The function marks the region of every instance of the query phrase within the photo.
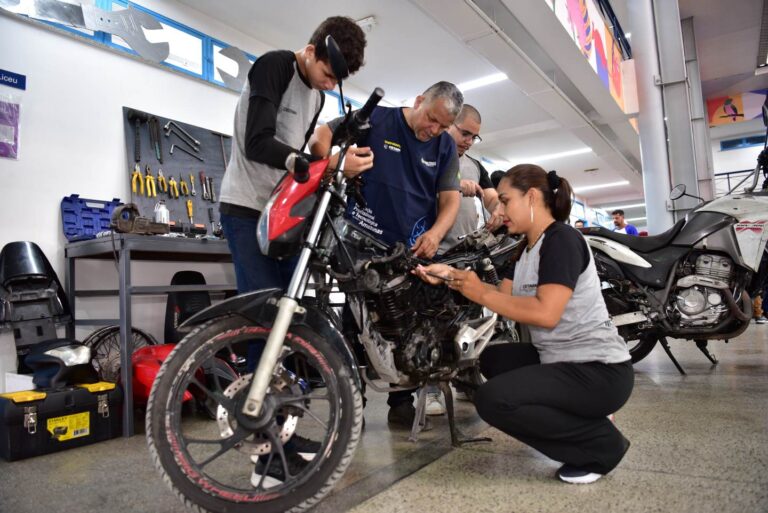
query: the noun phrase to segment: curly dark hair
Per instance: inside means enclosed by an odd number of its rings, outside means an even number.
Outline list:
[[[357,72],[364,63],[364,50],[367,44],[364,32],[350,17],[336,16],[328,18],[319,25],[308,42],[315,46],[315,57],[324,62],[328,63],[328,55],[325,40],[326,36],[330,34],[338,45],[346,61],[350,74]]]

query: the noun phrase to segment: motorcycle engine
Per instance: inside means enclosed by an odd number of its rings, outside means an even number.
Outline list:
[[[711,326],[717,324],[727,315],[728,308],[721,292],[722,285],[730,286],[734,273],[734,265],[730,258],[723,256],[711,254],[701,254],[696,256],[693,265],[687,264],[682,270],[683,277],[678,280],[677,284],[678,288],[674,298],[674,308],[680,313],[680,324],[687,327],[704,326]]]

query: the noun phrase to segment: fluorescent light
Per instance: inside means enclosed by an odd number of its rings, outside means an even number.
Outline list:
[[[481,87],[502,81],[507,79],[507,75],[503,73],[496,73],[491,75],[477,79],[461,83],[457,87],[463,92],[464,92]]]
[[[645,220],[648,218],[646,217],[637,217],[635,218],[625,218],[625,221],[636,221]]]
[[[619,209],[626,209],[644,207],[647,205],[644,203],[637,203],[635,204],[623,205],[619,205],[608,207],[598,207],[607,211],[611,211]]]
[[[537,164],[541,161],[550,160],[593,152],[591,147],[584,147],[578,149],[561,152],[529,157],[518,158],[514,158],[513,162],[518,163],[530,163]]]
[[[621,180],[623,181],[613,182],[597,185],[578,187],[576,187],[573,189],[575,193],[579,193],[598,189],[614,187],[622,186],[630,184],[628,180]]]

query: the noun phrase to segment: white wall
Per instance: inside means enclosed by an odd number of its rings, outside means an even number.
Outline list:
[[[22,93],[20,160],[0,159],[1,218],[0,247],[11,241],[28,240],[36,242],[51,261],[60,278],[64,281],[64,245],[59,208],[61,199],[73,193],[92,199],[131,198],[121,108],[128,106],[228,134],[232,133],[236,93],[105,50],[4,15],[0,16],[0,68],[27,76],[27,90]],[[270,49],[267,45],[175,2],[143,1],[142,5],[256,55]],[[197,269],[205,274],[208,283],[235,283],[231,264],[178,264],[134,263],[132,275],[136,284],[167,284],[177,269]],[[140,297],[134,300],[133,324],[162,338],[165,297]],[[78,286],[82,288],[117,288],[117,277],[113,263],[89,261],[78,264]],[[117,301],[79,299],[76,314],[82,318],[117,317]],[[13,340],[9,332],[0,333],[0,392],[4,385],[4,371],[15,369]],[[78,330],[80,339],[94,328]],[[3,87],[4,92],[18,91]]]
[[[720,146],[721,141],[756,135],[765,135],[765,130],[760,119],[710,128],[710,137],[712,144],[713,166],[715,174],[755,168],[756,158],[762,149],[761,145],[747,148],[721,151]]]

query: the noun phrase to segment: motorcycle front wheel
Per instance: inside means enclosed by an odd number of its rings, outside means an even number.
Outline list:
[[[196,328],[181,341],[163,364],[153,385],[147,408],[146,429],[150,454],[163,479],[186,506],[198,511],[242,513],[301,512],[317,504],[341,477],[351,461],[361,433],[362,399],[348,366],[336,350],[324,339],[306,328],[291,326],[259,417],[244,416],[242,408],[253,376],[249,369],[242,369],[234,381],[219,379],[219,374],[210,372],[218,360],[253,359],[253,349],[266,341],[271,330],[235,316],[215,319]],[[207,403],[216,406],[216,419],[196,414],[181,406],[191,396],[205,396]],[[300,372],[312,372],[312,383]]]

